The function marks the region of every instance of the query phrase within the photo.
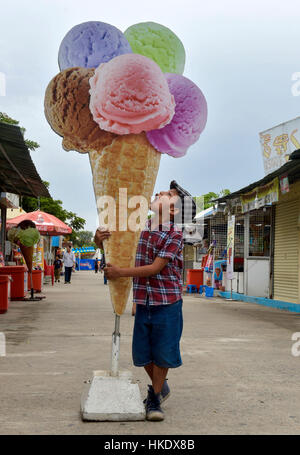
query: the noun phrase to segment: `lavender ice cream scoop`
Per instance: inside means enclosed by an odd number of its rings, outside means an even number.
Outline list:
[[[75,26],[67,33],[62,42],[59,49],[58,60],[59,66],[61,71],[72,67],[95,68],[101,63],[107,62],[113,58],[122,54],[132,53],[130,45],[122,32],[115,27],[106,23],[94,21],[90,21]]]
[[[185,155],[189,146],[193,144],[198,140],[201,133],[205,127],[207,119],[207,105],[205,97],[199,88],[190,80],[182,75],[176,74],[166,73],[165,76],[167,80],[171,94],[174,96],[176,105],[174,115],[171,122],[163,128],[150,131],[147,132],[147,137],[149,141],[159,152],[168,154],[174,157],[181,157]]]

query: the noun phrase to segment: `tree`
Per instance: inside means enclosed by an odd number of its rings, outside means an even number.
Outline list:
[[[77,216],[77,214],[73,212],[65,210],[62,206],[62,200],[55,200],[51,198],[41,197],[38,199],[31,197],[24,196],[22,199],[22,208],[27,212],[31,212],[40,209],[40,210],[53,215],[71,227],[73,231],[70,235],[70,239],[73,243],[76,238],[76,232],[82,230],[85,224],[85,220],[81,217]],[[49,189],[49,182],[43,181],[44,185]]]
[[[9,124],[15,125],[19,125],[19,121],[16,120],[10,117],[5,113],[4,112],[0,112],[0,122],[3,122]],[[25,139],[24,138],[25,143],[28,148],[28,149],[33,151],[40,147],[40,145],[36,142],[31,140]],[[23,127],[20,128],[23,134],[24,137],[26,130],[24,127]]]
[[[92,231],[85,231],[84,230],[76,232],[76,238],[73,242],[73,246],[76,248],[87,247],[91,247],[91,246],[95,247],[95,243],[93,241],[94,235]]]
[[[204,202],[204,207],[201,209],[204,210],[214,205],[214,200],[227,195],[230,194],[230,190],[228,189],[224,189],[219,192],[221,193],[209,192],[199,197],[196,197],[196,202],[199,206],[200,207]]]

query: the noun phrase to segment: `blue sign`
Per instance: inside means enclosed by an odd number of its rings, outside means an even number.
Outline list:
[[[80,262],[80,270],[94,270],[95,268],[95,260],[93,259],[81,259]]]

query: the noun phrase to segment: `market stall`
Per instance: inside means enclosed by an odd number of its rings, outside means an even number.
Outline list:
[[[98,258],[95,258],[95,251],[96,251],[94,247],[84,247],[80,248],[74,248],[71,250],[75,253],[76,261],[76,268],[79,270],[94,270],[95,268],[95,260],[98,260]]]

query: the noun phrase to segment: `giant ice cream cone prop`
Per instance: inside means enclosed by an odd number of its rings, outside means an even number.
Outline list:
[[[11,228],[8,232],[8,239],[12,242],[19,246],[23,256],[29,272],[32,273],[32,264],[33,260],[34,246],[40,239],[40,235],[38,231],[35,226],[35,223],[30,220],[24,220],[15,228]]]
[[[133,201],[149,203],[154,189],[161,153],[166,153],[175,157],[183,156],[189,146],[197,140],[206,123],[206,102],[200,90],[190,81],[181,75],[184,69],[185,53],[182,43],[174,33],[166,27],[150,22],[131,26],[124,34],[111,25],[100,22],[91,21],[73,27],[64,38],[59,48],[59,63],[61,72],[50,82],[45,94],[45,115],[52,128],[63,138],[63,149],[89,153],[94,189],[100,223],[111,231],[111,237],[104,242],[106,261],[119,267],[128,268],[134,265],[136,250],[141,231],[147,218],[147,210],[139,210],[139,218],[130,225],[130,220],[138,208]],[[112,367],[110,373],[95,374],[87,396],[82,401],[82,413],[84,420],[142,420],[145,414],[138,388],[128,382],[128,371],[123,378],[118,369],[120,334],[120,317],[125,309],[133,278],[119,278],[109,281],[111,299],[115,313],[115,329],[112,342]],[[114,216],[110,218],[111,208],[105,215],[104,199],[112,201]]]
[[[116,219],[113,220],[115,227],[107,225],[112,232],[111,238],[104,242],[106,261],[124,267],[134,266],[135,254],[141,230],[136,231],[130,230],[128,226],[124,228],[124,221],[119,219],[120,189],[122,194],[126,191],[126,200],[136,196],[143,196],[149,204],[153,191],[159,167],[161,154],[154,149],[147,139],[145,133],[124,135],[120,136],[100,129],[98,125],[93,119],[89,107],[90,97],[89,92],[90,88],[89,80],[94,74],[94,69],[74,68],[61,72],[51,80],[47,88],[45,96],[45,115],[52,128],[63,137],[63,147],[68,150],[72,149],[82,153],[89,153],[90,162],[92,171],[95,196],[99,215],[101,211],[99,204],[101,197],[111,196],[116,203]],[[116,314],[120,315],[124,312],[132,284],[132,278],[120,278],[108,281],[113,308]],[[124,206],[122,212],[128,220],[135,208],[129,208]],[[139,221],[140,229],[144,226],[145,219]],[[123,225],[120,231],[120,221]]]
[[[34,246],[40,240],[40,235],[38,231],[35,226],[35,223],[30,220],[25,220],[20,222],[16,228],[11,228],[8,232],[8,239],[12,242],[19,246],[20,249],[28,269],[31,287],[31,300],[35,300],[33,296],[32,270]],[[26,298],[23,299],[26,300]]]
[[[27,246],[20,244],[20,249],[24,258],[26,264],[29,272],[31,273],[32,271],[32,264],[33,260],[34,246],[27,247]]]
[[[111,144],[99,151],[91,151],[89,155],[91,164],[96,202],[100,200],[102,196],[111,196],[116,202],[116,220],[112,220],[115,226],[110,226],[108,221],[108,227],[111,231],[111,237],[104,242],[105,256],[108,263],[117,264],[121,267],[134,267],[135,254],[141,230],[135,232],[128,229],[124,231],[119,229],[125,220],[120,218],[130,217],[136,208],[127,208],[127,200],[138,195],[143,195],[149,204],[153,192],[161,156],[149,143],[145,134],[136,135],[117,136]],[[125,309],[132,283],[132,278],[120,278],[108,281],[112,303],[116,314],[121,316]],[[122,208],[122,195],[126,190],[125,201],[126,206]],[[140,226],[144,226],[146,219],[139,221]],[[123,170],[120,172],[116,171],[119,166]],[[111,229],[117,227],[116,231]],[[111,159],[113,153],[114,159]],[[101,207],[98,212],[101,213]]]

